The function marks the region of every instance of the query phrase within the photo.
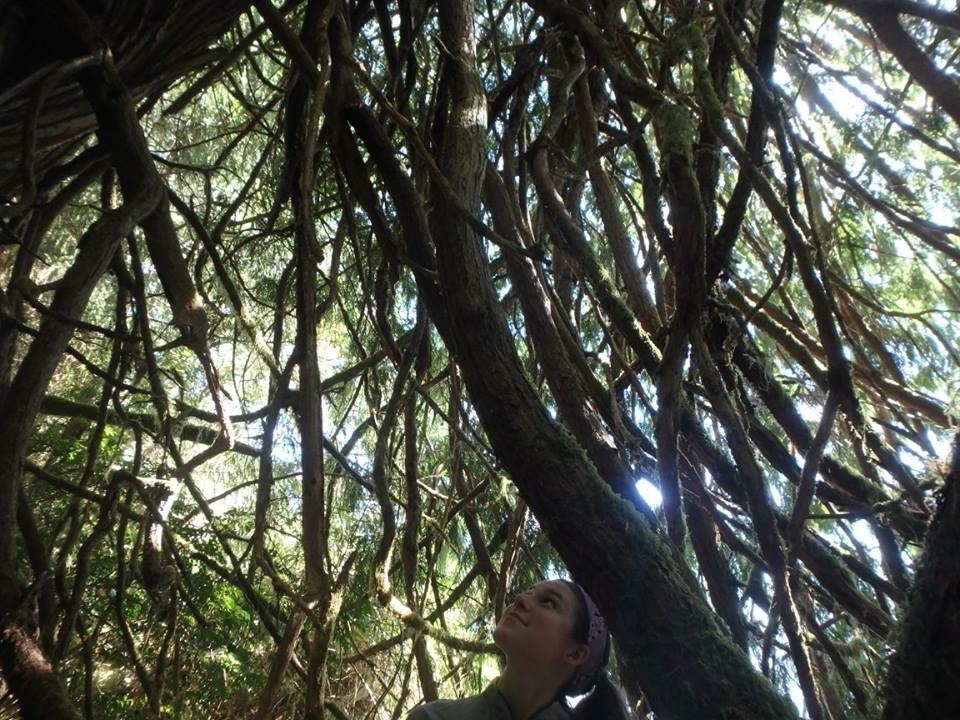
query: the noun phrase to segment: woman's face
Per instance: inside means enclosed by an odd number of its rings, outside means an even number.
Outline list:
[[[563,675],[562,680],[569,678],[575,668],[587,659],[588,647],[574,638],[574,630],[580,609],[579,600],[572,589],[562,581],[550,580],[536,585],[515,597],[505,610],[493,634],[494,641],[507,657],[509,662],[529,667],[554,668]]]

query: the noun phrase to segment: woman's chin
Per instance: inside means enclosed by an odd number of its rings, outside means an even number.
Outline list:
[[[492,634],[492,638],[495,645],[505,652],[509,649],[512,645],[516,635],[515,630],[523,626],[515,620],[502,619],[500,623],[497,625]]]

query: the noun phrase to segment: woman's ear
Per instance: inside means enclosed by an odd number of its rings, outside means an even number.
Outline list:
[[[577,667],[586,662],[590,655],[590,648],[585,644],[575,644],[567,653],[566,658],[572,667]]]

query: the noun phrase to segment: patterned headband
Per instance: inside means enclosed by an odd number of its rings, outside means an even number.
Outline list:
[[[571,583],[580,594],[589,623],[586,642],[589,649],[589,656],[585,662],[579,666],[567,686],[564,692],[569,695],[576,695],[583,694],[589,691],[595,683],[597,678],[605,663],[609,647],[609,634],[607,625],[598,608],[592,599],[581,586],[575,583]]]

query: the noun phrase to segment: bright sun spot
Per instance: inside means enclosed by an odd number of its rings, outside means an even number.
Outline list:
[[[662,501],[661,493],[655,485],[645,478],[641,478],[636,483],[636,487],[638,492],[643,499],[651,508],[655,508],[659,507]]]

